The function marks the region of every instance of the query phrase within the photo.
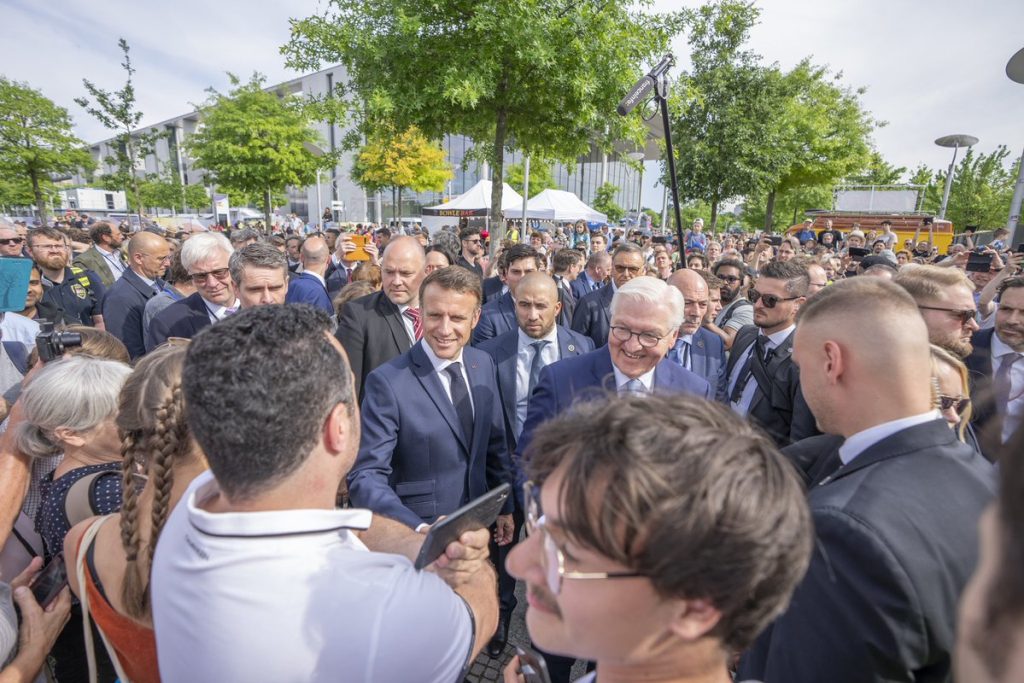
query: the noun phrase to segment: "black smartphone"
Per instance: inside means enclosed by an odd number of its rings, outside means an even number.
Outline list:
[[[520,672],[527,683],[551,683],[551,679],[547,667],[545,660],[534,650],[528,647],[516,646],[516,653],[519,659],[520,667]]]
[[[1016,251],[1019,253],[1024,253],[1024,243],[1020,243],[1017,247]]]
[[[437,559],[449,544],[457,540],[463,533],[489,527],[495,522],[501,509],[510,495],[511,487],[508,483],[499,486],[465,505],[431,526],[414,564],[416,569],[422,569]]]
[[[870,254],[869,250],[865,248],[855,247],[849,247],[848,252],[852,258],[853,262],[857,262],[861,260],[866,256]]]
[[[771,245],[777,247],[781,245],[783,239],[781,235],[768,235],[767,239]]]
[[[662,236],[654,236],[652,239],[652,243],[655,244],[666,244],[667,242],[666,237]]]
[[[965,268],[967,272],[989,272],[993,258],[993,254],[981,254],[971,253],[968,257],[968,261]]]
[[[67,574],[63,552],[59,552],[35,577],[31,582],[30,587],[37,602],[44,609],[50,605],[64,587],[68,585]]]

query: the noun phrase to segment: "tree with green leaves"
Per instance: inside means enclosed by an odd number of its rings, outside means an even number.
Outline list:
[[[1010,151],[1002,145],[990,154],[977,152],[971,147],[956,166],[945,217],[951,221],[957,230],[961,230],[967,225],[976,225],[984,229],[993,229],[1005,224],[1016,181],[1017,160],[1010,159]],[[922,210],[938,215],[947,174],[945,169],[933,171],[921,164],[914,172],[910,182],[926,186]]]
[[[136,71],[131,62],[129,45],[123,37],[117,43],[123,54],[122,67],[126,73],[126,82],[120,89],[113,91],[101,89],[87,79],[83,79],[83,85],[95,103],[84,97],[75,98],[75,102],[83,108],[106,128],[116,133],[113,146],[114,154],[112,159],[108,158],[107,162],[117,180],[117,186],[124,189],[130,205],[135,208],[141,222],[141,204],[139,200],[139,180],[136,171],[140,162],[153,152],[154,144],[166,134],[153,129],[148,132],[137,131],[144,114],[138,110],[133,80]]]
[[[80,169],[92,169],[93,162],[84,142],[73,134],[71,117],[67,111],[28,85],[0,77],[0,187],[1,203],[9,205],[24,205],[35,204],[40,220],[45,224],[47,220],[47,199],[53,188],[52,176],[71,174]]]
[[[289,66],[302,70],[318,69],[324,64],[343,63],[350,80],[337,95],[348,102],[360,128],[368,135],[379,121],[392,122],[398,131],[415,124],[431,140],[447,134],[462,134],[474,140],[476,158],[490,163],[492,186],[492,219],[500,217],[504,152],[515,148],[531,156],[573,162],[596,144],[608,150],[618,139],[641,143],[647,131],[638,117],[618,117],[614,107],[639,77],[642,65],[656,61],[680,27],[678,14],[644,13],[652,0],[476,0],[470,3],[463,0],[330,0],[323,14],[292,22],[292,38],[283,49]],[[503,220],[493,220],[491,244],[500,245],[505,228]]]
[[[410,189],[416,192],[441,191],[453,176],[452,169],[442,148],[425,137],[417,127],[413,126],[398,134],[384,129],[378,131],[359,152],[353,165],[352,179],[371,193],[384,189],[391,189],[393,196],[393,217],[397,219],[401,216],[402,190]]]
[[[264,89],[265,76],[255,73],[244,85],[236,75],[229,74],[232,89],[227,95],[209,88],[210,98],[201,108],[202,126],[185,144],[196,166],[209,172],[220,190],[244,195],[261,197],[267,227],[271,226],[272,198],[275,193],[283,193],[287,186],[304,187],[315,183],[318,169],[329,168],[338,162],[335,152],[316,157],[307,146],[323,144],[312,126],[311,116],[300,99],[280,96]]]
[[[142,206],[157,209],[169,209],[173,211],[183,211],[187,208],[199,209],[209,206],[211,202],[206,190],[202,185],[192,184],[183,186],[178,175],[173,173],[168,173],[161,175],[151,174],[139,183],[139,199]]]
[[[594,209],[606,215],[609,223],[616,223],[624,217],[625,211],[616,201],[616,197],[620,190],[619,186],[607,182],[598,187],[595,193],[594,198],[591,204]]]
[[[557,189],[558,187],[552,174],[552,166],[550,162],[537,158],[530,161],[529,185],[529,199],[546,189]],[[524,163],[511,164],[507,169],[506,182],[514,189],[522,195],[524,187]]]

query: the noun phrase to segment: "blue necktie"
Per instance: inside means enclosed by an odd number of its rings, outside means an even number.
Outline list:
[[[531,363],[530,369],[528,386],[526,395],[528,400],[532,394],[533,390],[537,383],[539,377],[539,373],[542,368],[541,357],[542,352],[546,345],[550,343],[548,340],[541,340],[530,343],[534,353]]]

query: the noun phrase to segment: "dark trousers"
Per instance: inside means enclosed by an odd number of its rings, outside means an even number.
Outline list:
[[[507,622],[517,605],[515,594],[516,580],[507,572],[506,563],[509,552],[519,541],[525,519],[523,510],[516,504],[513,514],[514,529],[512,542],[508,545],[499,547],[492,538],[490,545],[490,557],[496,568],[498,577],[499,606],[501,613],[500,618]]]

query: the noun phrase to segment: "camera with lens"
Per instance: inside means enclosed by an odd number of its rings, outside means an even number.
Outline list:
[[[36,344],[40,360],[45,363],[61,358],[68,347],[82,346],[82,334],[74,332],[56,331],[51,321],[41,322],[39,333],[36,338]]]

